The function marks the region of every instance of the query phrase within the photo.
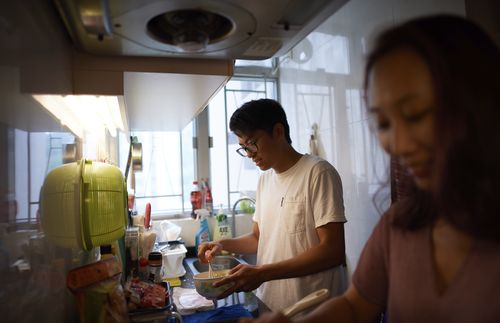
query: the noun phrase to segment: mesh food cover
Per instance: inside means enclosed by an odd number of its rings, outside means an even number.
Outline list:
[[[112,165],[82,159],[81,161],[65,164],[52,170],[46,177],[40,192],[40,214],[42,227],[47,238],[54,243],[63,247],[78,247],[88,250],[101,245],[110,243],[124,236],[127,220],[127,199],[126,184],[120,169]]]

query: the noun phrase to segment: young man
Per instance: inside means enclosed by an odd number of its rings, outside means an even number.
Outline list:
[[[221,298],[237,291],[251,291],[258,288],[256,295],[273,310],[281,310],[320,288],[328,288],[333,295],[343,293],[340,275],[345,258],[344,231],[343,225],[345,221],[341,179],[334,167],[326,161],[316,156],[300,154],[292,147],[286,115],[282,107],[278,102],[266,98],[248,102],[235,111],[230,120],[230,129],[238,136],[240,147],[237,151],[241,156],[251,158],[258,167],[264,171],[259,180],[256,196],[256,207],[252,233],[235,238],[202,244],[197,253],[202,261],[208,261],[222,250],[243,254],[257,253],[257,265],[239,265],[232,270],[229,276],[220,281],[216,286],[231,282],[232,286]]]

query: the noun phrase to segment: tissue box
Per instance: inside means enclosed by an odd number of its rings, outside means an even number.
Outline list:
[[[180,277],[184,275],[186,271],[183,265],[183,261],[186,255],[187,251],[186,247],[182,244],[178,244],[162,250],[163,259],[162,268],[162,279]]]

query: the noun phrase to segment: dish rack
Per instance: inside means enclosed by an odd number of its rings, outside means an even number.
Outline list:
[[[124,178],[119,168],[109,164],[82,159],[76,162],[65,164],[54,169],[45,177],[40,193],[40,217],[43,230],[47,238],[56,245],[63,247],[77,247],[88,250],[101,245],[110,243],[124,236],[127,222],[127,192]]]

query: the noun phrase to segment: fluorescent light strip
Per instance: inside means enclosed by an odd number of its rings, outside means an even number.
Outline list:
[[[101,131],[105,128],[109,130],[110,134],[116,138],[117,129],[124,130],[124,124],[121,116],[118,98],[114,96],[69,95],[65,96],[55,95],[33,95],[33,98],[37,101],[53,115],[60,120],[62,124],[66,126],[77,136],[81,138],[85,138],[85,133],[93,133]]]

